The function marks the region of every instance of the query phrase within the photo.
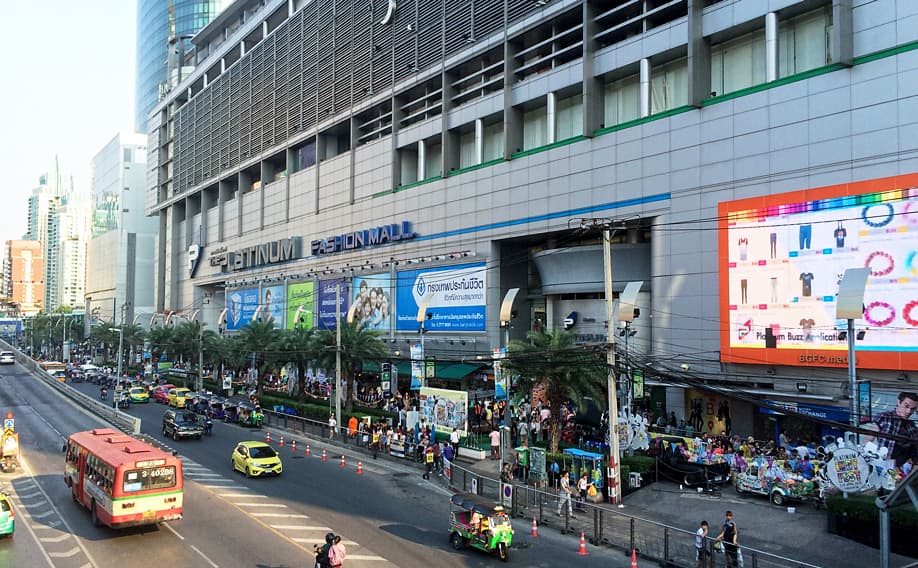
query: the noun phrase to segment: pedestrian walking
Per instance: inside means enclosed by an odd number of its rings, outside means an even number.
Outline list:
[[[577,506],[578,511],[586,511],[585,503],[589,484],[587,473],[584,471],[581,476],[578,482],[578,508]]]
[[[571,518],[575,518],[573,514],[571,499],[571,492],[569,471],[562,471],[560,480],[559,501],[557,515],[562,517],[562,510],[566,504],[568,515]]]
[[[489,435],[490,440],[491,452],[491,459],[499,459],[500,455],[500,450],[501,436],[500,431],[496,429],[492,429]]]
[[[329,429],[329,438],[334,439],[337,426],[336,418],[334,412],[330,416],[328,423]]]
[[[432,470],[434,466],[435,458],[433,445],[429,444],[426,448],[424,455],[425,465],[425,472],[423,475],[423,479],[429,479]]]
[[[460,438],[460,434],[457,428],[454,428],[450,435],[450,443],[452,446],[454,454],[458,457]]]
[[[707,555],[705,538],[706,539],[708,532],[708,523],[706,520],[702,520],[700,526],[696,532],[695,541],[696,556],[697,568],[704,568],[704,563]]]
[[[732,511],[726,511],[721,533],[718,535],[717,540],[723,542],[724,550],[726,558],[726,568],[739,568],[738,561],[738,529],[734,520]]]

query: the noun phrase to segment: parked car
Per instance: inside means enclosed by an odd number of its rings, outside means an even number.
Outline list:
[[[162,427],[163,436],[171,437],[175,440],[190,438],[201,439],[204,434],[204,426],[198,415],[189,411],[171,410],[167,410],[163,416]]]

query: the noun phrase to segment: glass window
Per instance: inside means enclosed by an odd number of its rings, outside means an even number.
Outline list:
[[[683,106],[688,104],[688,85],[687,60],[682,58],[653,69],[651,81],[651,110],[652,114]]]
[[[296,149],[296,170],[299,171],[314,166],[316,163],[316,148],[315,141],[313,140]]]
[[[427,142],[425,150],[424,173],[425,180],[442,176],[442,146],[437,142]]]
[[[489,161],[503,158],[504,152],[504,131],[502,122],[497,122],[484,128],[483,145],[483,157],[484,161]]]
[[[606,83],[604,97],[604,126],[608,127],[640,118],[640,84],[639,75],[634,75],[612,82]]]
[[[459,168],[465,168],[477,165],[476,154],[475,150],[476,146],[475,139],[475,130],[471,130],[459,135]]]
[[[766,62],[764,30],[758,30],[749,34],[722,44],[712,46],[711,55],[711,90],[718,95],[729,93],[766,82],[765,67]]]
[[[779,73],[781,77],[797,74],[824,66],[831,62],[829,33],[831,28],[831,16],[829,11],[822,9],[779,24]]]
[[[556,103],[556,115],[555,126],[556,140],[564,140],[578,136],[583,134],[582,94],[578,94],[562,99],[558,99]]]
[[[547,117],[545,104],[536,107],[523,113],[523,150],[528,150],[540,147],[547,144]]]

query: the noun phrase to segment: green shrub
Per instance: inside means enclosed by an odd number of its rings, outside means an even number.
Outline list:
[[[842,494],[834,494],[827,497],[826,504],[829,512],[839,515],[845,515],[850,518],[873,523],[879,523],[879,511],[876,505],[876,495],[850,494],[846,500]],[[891,526],[908,527],[918,529],[918,513],[910,504],[892,509],[891,508],[889,517]]]
[[[636,455],[631,456],[623,456],[621,460],[623,469],[627,466],[629,470],[641,473],[641,475],[646,477],[646,475],[654,471],[656,459],[648,456]]]

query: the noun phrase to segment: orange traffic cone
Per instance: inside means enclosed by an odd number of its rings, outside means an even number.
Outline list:
[[[296,439],[293,439],[291,443],[291,448],[292,452],[295,452],[296,450]]]
[[[636,554],[636,550],[634,549],[633,548],[632,553],[630,568],[638,568]]]
[[[582,556],[587,555],[585,536],[583,532],[581,534],[580,543],[579,547],[578,554]]]
[[[279,445],[280,447],[284,447],[284,436],[282,435],[280,436]]]
[[[342,453],[341,457],[340,466],[342,467],[346,467],[345,458],[345,457]]]
[[[310,446],[308,443],[306,447],[305,456],[307,457],[311,456],[311,451]]]
[[[266,431],[266,440],[265,438],[266,443],[270,443],[271,442],[271,438],[270,431]]]
[[[327,461],[327,458],[326,451],[323,447],[321,458],[321,461]]]
[[[358,460],[357,473],[358,474],[362,474],[363,472],[363,470],[362,461]]]
[[[538,535],[538,527],[536,519],[536,517],[534,514],[532,522],[532,527],[531,536],[537,537]]]

